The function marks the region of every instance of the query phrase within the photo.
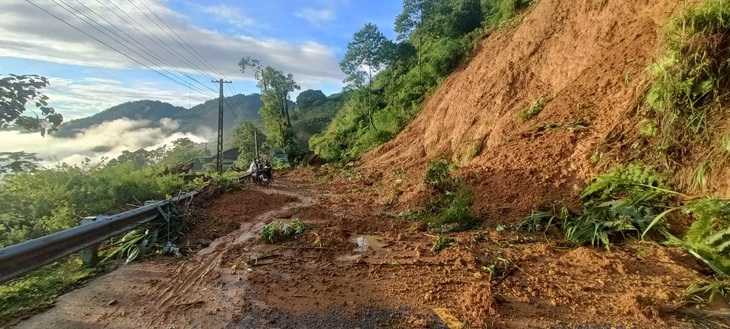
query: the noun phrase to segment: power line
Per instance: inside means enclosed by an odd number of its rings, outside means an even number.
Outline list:
[[[164,73],[157,70],[122,52],[105,42],[70,23],[58,16],[45,9],[29,0],[24,0],[27,2],[46,13],[72,28],[78,31],[100,43],[131,60],[138,64],[143,66],[168,79],[185,87],[189,87],[174,78],[169,76]],[[191,88],[192,89],[202,93],[207,96],[210,96],[199,90]]]
[[[110,35],[104,31],[98,28],[89,22],[90,21],[98,25],[102,28],[108,31],[112,32],[91,18],[87,15],[81,12],[76,8],[67,3],[63,0],[58,0],[63,3],[67,8],[62,5],[54,0],[50,0],[55,4],[63,9],[73,15],[84,23],[90,26],[107,37],[116,42],[136,55],[154,65],[154,62],[143,56],[133,49],[132,49],[123,42],[121,42]],[[183,81],[168,70],[161,68],[164,71],[170,75],[170,76],[178,81]],[[196,91],[203,92],[200,88],[195,88]],[[84,19],[85,17],[88,21]],[[83,16],[84,18],[80,17]]]
[[[193,77],[180,70],[163,58],[158,56],[150,49],[123,30],[86,5],[80,0],[76,0],[79,4],[102,20],[110,26],[114,28],[136,44],[129,43],[133,46],[156,60],[165,64],[170,68],[174,69],[175,71],[191,80],[196,82],[200,85],[213,91],[207,84],[204,84]],[[127,40],[115,32],[97,22],[94,22],[98,25],[108,31],[112,32],[118,37],[126,42]],[[145,57],[150,63],[152,61]],[[66,3],[69,7],[73,7]],[[90,19],[87,15],[83,15]],[[77,10],[77,12],[81,12]]]
[[[58,0],[68,7],[66,8],[61,5],[54,0],[50,0],[60,7],[69,12],[93,28],[132,52],[136,55],[154,65],[156,63],[128,46],[125,39],[118,34],[98,22],[75,7],[63,0]],[[76,1],[106,22],[110,24],[110,22],[82,3],[78,0]],[[175,74],[164,68],[160,67],[159,68],[177,79],[183,80],[175,76]],[[150,56],[149,53],[133,44],[131,45]],[[88,22],[90,21],[99,27],[105,30],[103,31]],[[173,67],[179,74],[186,75],[181,71]],[[78,15],[81,15],[89,21],[86,21]],[[113,34],[114,36],[104,32],[107,31]],[[75,13],[70,12],[69,9],[73,10]],[[207,85],[202,85],[205,87],[210,87]],[[189,76],[193,81],[195,79]],[[123,32],[120,28],[119,30]],[[199,88],[195,88],[201,90]]]
[[[176,31],[169,26],[163,19],[152,10],[142,1],[139,2],[150,12],[177,37],[177,39],[183,42],[187,47],[187,48],[178,42],[178,44],[207,68],[211,70],[225,79],[228,79],[224,74],[219,71],[208,61],[204,57],[198,53],[196,49],[194,48],[178,35]],[[193,53],[190,52],[191,49]]]
[[[173,48],[168,45],[167,43],[160,39],[164,45],[165,44],[168,47],[175,53],[181,57],[176,56],[176,58],[182,60],[185,64],[189,65],[200,73],[208,78],[212,78],[203,71],[200,67],[195,64],[191,62],[183,55]],[[179,44],[169,32],[162,28],[159,24],[140,8],[131,0],[127,0],[131,4],[150,21],[158,27],[162,31]]]
[[[117,14],[107,6],[103,4],[100,0],[96,0],[114,13],[132,27],[139,33],[145,36],[149,40],[156,45],[186,65],[186,61],[176,54],[176,51],[163,40],[157,36],[123,9],[116,4],[112,1],[109,3],[131,20],[134,24],[131,23]],[[196,70],[202,75],[208,77],[205,73],[199,70]],[[144,29],[147,33],[142,32],[136,25],[137,25]],[[214,92],[216,92],[214,89],[207,86],[208,89]],[[153,36],[157,41],[153,40]]]

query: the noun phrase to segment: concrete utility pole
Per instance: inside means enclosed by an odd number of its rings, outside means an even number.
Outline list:
[[[216,165],[217,171],[220,175],[223,171],[223,104],[224,100],[223,83],[231,83],[231,81],[225,81],[221,79],[217,81],[211,81],[214,83],[219,83],[220,88],[219,105],[218,135],[217,148],[217,160]]]
[[[257,158],[259,157],[258,140],[257,141],[258,129],[254,126],[253,125],[254,130],[254,134],[255,152],[255,158]]]

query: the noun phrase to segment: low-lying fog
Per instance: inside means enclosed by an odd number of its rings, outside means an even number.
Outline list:
[[[215,132],[210,128],[202,127],[195,133],[188,133],[176,132],[179,126],[178,122],[165,118],[161,120],[158,125],[146,120],[133,120],[122,118],[91,127],[76,134],[75,138],[59,138],[50,134],[43,137],[37,132],[0,131],[0,152],[15,152],[24,151],[28,153],[35,153],[48,164],[63,162],[70,164],[79,164],[87,157],[93,162],[98,162],[104,157],[115,158],[125,150],[133,151],[141,148],[152,149],[171,142],[176,139],[186,137],[197,143],[206,142],[214,136]]]

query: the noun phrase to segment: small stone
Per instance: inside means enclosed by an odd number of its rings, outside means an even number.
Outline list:
[[[116,300],[112,300],[108,302],[109,307],[110,306],[117,305],[118,303],[118,301]]]

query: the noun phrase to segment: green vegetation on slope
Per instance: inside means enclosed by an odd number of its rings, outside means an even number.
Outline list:
[[[718,281],[694,284],[686,292],[695,295],[695,301],[704,301],[698,294],[708,295],[710,300],[717,295],[729,296],[730,287],[730,201],[711,197],[698,198],[671,191],[669,181],[673,178],[677,187],[684,191],[697,192],[706,191],[711,171],[720,172],[728,163],[728,142],[727,110],[730,80],[730,0],[706,0],[698,7],[690,9],[668,23],[665,29],[668,43],[665,55],[650,68],[655,80],[646,93],[644,104],[648,110],[638,126],[639,136],[633,145],[639,147],[641,141],[648,141],[649,148],[638,151],[642,161],[653,164],[666,172],[661,174],[651,167],[636,163],[621,165],[593,179],[581,195],[583,206],[581,214],[572,214],[565,208],[559,211],[536,211],[526,217],[519,227],[535,230],[555,224],[561,227],[565,239],[576,245],[590,244],[607,246],[628,237],[639,238],[656,238],[670,245],[680,246],[714,270]],[[670,216],[680,216],[680,212],[694,220],[691,227],[670,227],[665,219]]]
[[[60,295],[71,290],[86,279],[92,277],[97,270],[81,267],[74,260],[65,259],[31,272],[22,279],[5,285],[0,286],[0,324],[4,323],[17,315],[52,306]]]
[[[349,52],[355,52],[341,63],[351,85],[349,96],[342,109],[324,133],[313,135],[310,141],[310,148],[328,161],[348,161],[392,138],[416,116],[427,96],[458,66],[460,62],[482,36],[514,18],[517,13],[530,5],[532,1],[516,0],[450,0],[446,1],[426,0],[404,0],[404,12],[396,18],[396,30],[400,35],[398,43],[382,42],[370,45],[377,48],[360,47],[366,38],[355,38],[348,48]],[[369,81],[371,63],[383,62],[387,65]],[[379,32],[368,25],[358,33],[379,36]],[[372,52],[378,56],[355,56],[361,52]],[[362,66],[359,74],[353,66]]]
[[[665,28],[668,42],[666,55],[650,68],[655,78],[654,84],[646,93],[645,104],[651,110],[648,114],[652,119],[645,122],[642,126],[642,134],[650,138],[656,137],[659,150],[669,169],[674,171],[679,166],[693,166],[697,168],[691,177],[682,178],[683,187],[699,191],[706,189],[707,173],[725,165],[724,156],[728,152],[724,150],[723,142],[728,133],[727,128],[719,124],[727,114],[728,96],[730,81],[730,35],[730,0],[707,0],[701,7],[689,10],[669,23]],[[697,155],[702,152],[710,154],[711,161],[697,160]]]

